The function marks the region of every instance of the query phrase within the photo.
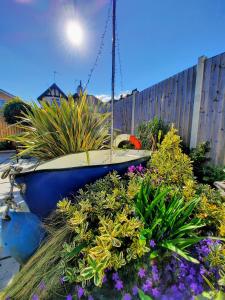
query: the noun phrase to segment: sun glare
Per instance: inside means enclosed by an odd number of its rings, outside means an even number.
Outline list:
[[[69,41],[73,46],[78,47],[82,45],[83,41],[84,33],[83,35],[83,30],[81,26],[78,22],[74,21],[69,21],[66,25],[66,34]]]

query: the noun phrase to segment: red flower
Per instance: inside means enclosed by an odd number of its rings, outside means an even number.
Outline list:
[[[137,150],[140,150],[142,146],[141,141],[138,140],[134,135],[130,135],[129,141],[133,146],[134,144],[134,148]]]

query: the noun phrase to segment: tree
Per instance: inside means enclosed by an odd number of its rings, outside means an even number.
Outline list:
[[[23,117],[23,113],[24,113],[31,109],[29,104],[26,103],[22,101],[19,97],[16,97],[11,100],[7,102],[4,106],[3,110],[3,114],[5,119],[8,124],[14,124],[20,121],[20,118]]]

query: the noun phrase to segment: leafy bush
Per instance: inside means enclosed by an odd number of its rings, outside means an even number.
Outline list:
[[[160,257],[150,264],[146,256],[138,265],[136,263],[126,266],[126,270],[122,269],[115,273],[106,272],[104,284],[101,289],[91,290],[94,299],[121,299],[125,300],[136,299],[144,300],[155,299],[180,299],[185,300],[194,299],[195,296],[200,294],[204,290],[209,290],[209,286],[204,282],[203,278],[210,278],[216,289],[220,288],[217,282],[218,274],[221,270],[220,266],[213,268],[209,267],[208,258],[209,254],[218,246],[218,242],[215,242],[209,239],[205,239],[196,245],[193,249],[193,256],[201,262],[198,265],[179,257],[179,260],[176,256]],[[86,293],[86,289],[82,292]]]
[[[34,103],[31,108],[31,111],[27,111],[22,120],[28,124],[20,124],[19,126],[24,132],[20,135],[9,137],[9,139],[18,143],[21,156],[28,154],[39,159],[46,160],[71,153],[100,149],[106,146],[109,140],[108,125],[107,121],[109,116],[108,113],[102,114],[98,113],[97,108],[94,108],[87,104],[86,95],[82,95],[80,101],[74,102],[73,98],[69,97],[68,101],[62,99],[60,106],[55,102],[51,105],[44,103],[42,108],[40,108]]]
[[[143,240],[153,240],[159,250],[165,249],[174,252],[188,260],[195,262],[197,261],[186,253],[186,249],[201,240],[195,232],[199,228],[204,226],[204,223],[199,218],[190,218],[200,199],[196,198],[185,203],[185,200],[178,195],[169,196],[169,189],[164,187],[156,189],[152,187],[149,181],[144,181],[140,190],[135,199],[135,207],[137,215],[139,216],[145,227],[141,232]],[[151,253],[154,257],[160,253]]]
[[[181,144],[181,138],[176,134],[177,130],[173,126],[165,136],[162,142],[159,146],[158,150],[153,153],[149,164],[152,182],[157,186],[163,183],[164,185],[173,186],[181,190],[187,199],[191,199],[194,194],[194,183],[191,159],[187,155],[182,152],[180,144]]]
[[[205,142],[192,149],[191,150],[189,155],[193,163],[193,168],[194,174],[199,182],[208,184],[212,185],[216,181],[220,181],[225,180],[225,173],[223,169],[225,169],[223,167],[215,166],[209,164],[210,159],[207,155],[210,150],[210,144],[209,142]]]
[[[130,166],[126,175],[122,178],[116,173],[110,174],[94,183],[87,186],[69,199],[65,199],[59,203],[58,208],[54,214],[53,223],[49,226],[49,235],[47,240],[22,269],[13,281],[6,289],[3,296],[9,296],[13,299],[18,300],[22,299],[27,300],[36,295],[41,299],[49,300],[70,298],[81,299],[93,299],[103,300],[110,299],[114,300],[147,299],[173,298],[188,299],[210,289],[204,281],[211,281],[217,290],[224,281],[224,275],[220,259],[224,259],[224,245],[217,251],[218,241],[206,239],[202,240],[202,236],[216,235],[225,236],[225,210],[224,201],[218,192],[207,185],[199,185],[194,181],[190,159],[180,149],[180,137],[176,135],[176,131],[173,127],[167,134],[159,148],[154,154],[149,169],[145,169],[141,165],[136,167]],[[216,262],[221,266],[216,266]]]
[[[70,282],[84,282],[93,278],[96,286],[102,285],[105,269],[112,269],[117,270],[132,260],[142,257],[149,249],[146,245],[146,241],[139,243],[140,231],[143,227],[143,223],[134,217],[134,211],[132,199],[128,198],[126,187],[120,177],[116,173],[105,177],[104,181],[109,186],[103,190],[99,189],[99,183],[89,186],[86,191],[82,191],[76,198],[76,204],[72,205],[66,199],[58,204],[60,212],[67,216],[67,221],[74,230],[74,236],[73,243],[69,244],[65,244],[63,255],[63,272],[66,279]]]
[[[0,141],[0,151],[3,150],[10,150],[14,149],[14,148],[11,142],[7,141]]]
[[[21,117],[25,116],[24,115],[25,112],[26,114],[29,110],[30,112],[30,105],[24,102],[18,97],[15,98],[7,102],[6,103],[3,108],[3,112],[4,116],[5,119],[8,124],[14,124],[20,121],[21,121]]]
[[[196,195],[197,193],[200,197],[200,201],[196,211],[196,215],[200,218],[204,220],[204,221],[207,225],[206,230],[207,228],[208,232],[213,233],[222,237],[225,237],[225,203],[223,199],[220,195],[219,192],[214,189],[213,189],[208,185],[204,185],[202,184],[197,186]]]
[[[158,145],[164,137],[167,132],[168,132],[169,128],[169,126],[164,124],[164,122],[156,117],[154,117],[151,121],[140,124],[138,128],[137,129],[137,135],[140,140],[141,140],[142,146],[143,149],[152,150],[154,150],[153,151],[157,149]]]
[[[225,167],[216,166],[210,165],[205,165],[207,166],[203,166],[202,171],[200,182],[206,183],[212,185],[216,181],[221,181],[225,180]]]
[[[47,283],[48,291],[45,290],[41,291],[43,299],[54,299],[55,292],[59,292],[60,286],[52,274],[56,274],[58,278],[62,277],[66,285],[70,286],[80,282],[85,285],[90,284],[89,280],[93,278],[96,285],[101,285],[104,277],[104,271],[106,268],[119,269],[131,261],[133,261],[142,256],[149,251],[145,241],[139,243],[140,231],[143,227],[143,223],[134,216],[134,209],[133,202],[127,191],[127,181],[121,179],[115,172],[87,186],[76,195],[74,204],[65,199],[58,204],[58,209],[56,215],[61,216],[56,219],[55,224],[51,225],[51,230],[49,238],[45,244],[40,248],[28,263],[22,270],[20,274],[6,291],[13,299],[29,299],[26,295],[31,297],[33,293],[40,292],[38,288],[42,280]],[[54,259],[49,256],[52,251],[46,251],[48,245],[58,253]],[[60,234],[62,227],[66,229],[66,237]],[[29,280],[30,284],[22,285]],[[57,251],[56,239],[59,246]],[[34,277],[33,269],[37,272]],[[47,258],[50,260],[48,264],[46,262]],[[33,263],[38,264],[32,268]],[[53,276],[52,281],[48,276]],[[62,286],[62,293],[65,288]],[[21,276],[25,276],[21,281]],[[46,256],[42,253],[46,252]]]

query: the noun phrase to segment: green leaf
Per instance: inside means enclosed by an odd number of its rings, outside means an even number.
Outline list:
[[[220,291],[216,294],[215,299],[216,300],[224,300],[225,298],[225,293],[221,291]]]
[[[85,277],[85,280],[90,280],[93,276],[94,278],[95,273],[94,269],[92,267],[88,267],[84,269],[83,269],[80,274],[84,279]]]
[[[81,244],[76,247],[70,252],[67,254],[66,255],[66,259],[70,259],[74,258],[74,256],[78,255],[82,249],[86,247],[87,244],[85,243],[83,243]]]
[[[146,295],[143,291],[139,289],[138,292],[138,293],[140,300],[153,300],[150,296]]]
[[[199,264],[199,261],[196,259],[192,257],[185,252],[180,249],[181,248],[176,247],[173,243],[169,241],[166,241],[161,243],[161,246],[167,249],[176,253],[184,258],[189,261],[194,263]]]
[[[94,279],[94,283],[96,286],[100,286],[102,284],[103,274],[101,273],[97,273],[99,272],[95,273]]]
[[[156,251],[151,252],[150,257],[149,255],[150,260],[155,259],[157,257],[158,257],[159,254],[158,251],[154,250]]]

